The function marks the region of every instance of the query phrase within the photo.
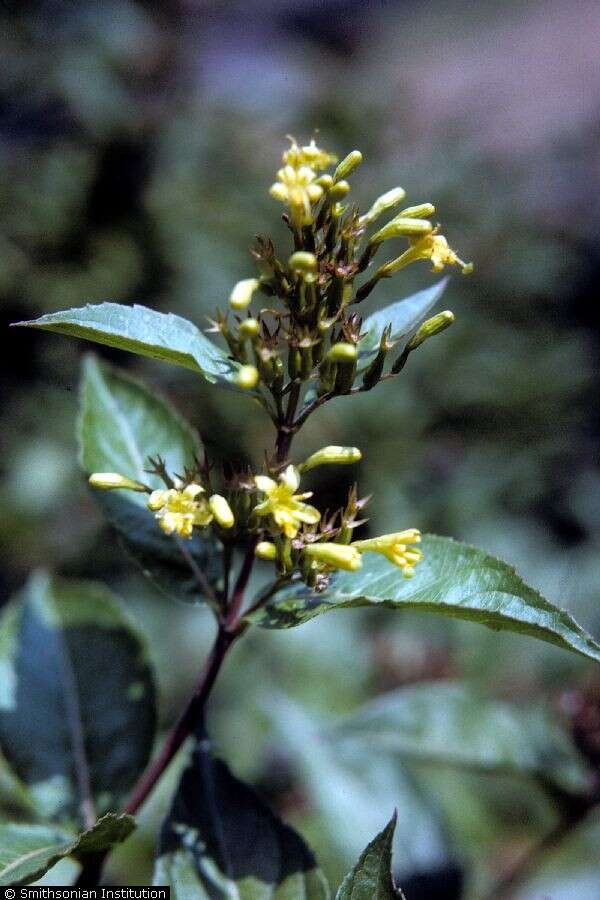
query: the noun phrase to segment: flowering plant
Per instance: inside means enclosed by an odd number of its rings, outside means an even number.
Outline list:
[[[289,628],[329,610],[351,606],[413,608],[530,635],[599,661],[600,647],[566,614],[523,583],[510,567],[476,549],[444,538],[419,533],[418,520],[398,523],[398,532],[375,536],[364,535],[367,501],[353,485],[342,508],[328,512],[306,486],[318,466],[353,466],[361,460],[361,449],[330,444],[299,460],[293,456],[293,439],[309,417],[331,401],[368,392],[401,374],[412,353],[455,321],[450,310],[428,316],[446,288],[445,280],[365,317],[360,306],[380,281],[421,260],[429,261],[434,272],[456,266],[466,275],[473,267],[459,258],[433,220],[433,204],[406,205],[402,187],[386,191],[363,215],[349,199],[351,176],[363,159],[356,149],[339,162],[326,149],[292,140],[269,193],[280,203],[293,246],[281,257],[270,238],[258,237],[252,252],[258,272],[233,286],[227,312],[217,310],[209,330],[222,340],[219,347],[192,323],[174,315],[110,303],[53,313],[23,325],[83,338],[187,368],[217,386],[244,393],[263,409],[274,425],[274,443],[260,468],[217,468],[192,429],[167,402],[130,377],[91,357],[84,364],[79,433],[82,465],[101,508],[147,576],[171,596],[210,607],[216,624],[215,640],[188,705],[148,766],[155,720],[153,677],[138,638],[104,589],[37,577],[5,616],[1,659],[7,683],[0,695],[0,739],[8,760],[23,783],[24,798],[36,820],[7,828],[5,840],[12,843],[0,884],[29,883],[66,855],[81,862],[80,886],[97,885],[107,853],[134,829],[134,817],[186,740],[193,740],[193,752],[160,835],[155,881],[186,897],[328,897],[329,888],[304,840],[281,822],[211,753],[204,724],[207,701],[228,651],[251,627]],[[337,898],[401,897],[390,870],[394,817],[368,847],[337,892]],[[23,698],[38,696],[43,680],[47,712],[32,725]],[[110,671],[101,697],[93,687],[89,667],[101,659]],[[252,576],[257,560],[266,565],[262,588],[253,590]],[[402,248],[381,264],[379,258],[400,240]]]

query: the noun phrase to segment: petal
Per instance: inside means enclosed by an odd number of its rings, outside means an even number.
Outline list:
[[[281,481],[290,491],[293,495],[297,491],[300,481],[300,477],[298,471],[293,465],[289,465],[280,476]]]
[[[169,491],[164,489],[160,489],[152,492],[147,502],[147,505],[150,510],[156,511],[165,506],[169,498]]]
[[[321,514],[319,510],[307,504],[299,504],[299,508],[294,510],[294,516],[299,520],[308,524],[315,524],[319,522],[321,518]]]
[[[182,491],[184,498],[194,500],[200,493],[204,493],[204,488],[200,485],[196,483],[191,483]]]
[[[259,490],[269,495],[276,489],[277,485],[275,481],[268,476],[260,475],[255,475],[254,480],[256,485]]]

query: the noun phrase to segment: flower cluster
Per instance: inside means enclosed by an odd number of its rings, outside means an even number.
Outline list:
[[[254,541],[256,557],[276,563],[279,575],[301,578],[313,588],[322,589],[327,585],[330,573],[337,569],[355,571],[362,566],[362,554],[366,552],[381,553],[408,578],[414,576],[414,567],[422,558],[422,552],[414,546],[421,540],[417,528],[365,540],[352,540],[353,530],[367,520],[357,518],[357,513],[366,505],[366,500],[358,500],[355,487],[350,493],[346,507],[327,518],[314,506],[306,502],[313,492],[299,492],[301,475],[322,464],[350,464],[361,460],[360,449],[353,447],[328,446],[319,450],[298,466],[287,464],[275,478],[265,474],[238,476],[228,485],[228,498],[219,494],[208,495],[207,488],[198,482],[205,476],[199,469],[186,479],[169,476],[161,460],[150,472],[162,476],[166,487],[152,490],[149,486],[116,473],[95,473],[89,478],[91,486],[106,490],[123,489],[148,493],[147,507],[155,516],[158,525],[165,534],[191,539],[195,529],[216,528],[220,541],[227,542],[229,531],[239,524]],[[245,511],[236,517],[234,509]]]
[[[95,487],[147,492],[147,507],[165,534],[190,539],[197,529],[212,529],[223,545],[245,546],[260,558],[275,563],[278,579],[301,579],[317,591],[325,588],[334,570],[356,571],[362,567],[364,553],[379,553],[409,579],[422,559],[419,530],[412,528],[372,538],[354,539],[354,530],[366,522],[361,513],[366,503],[352,487],[344,507],[329,515],[311,503],[312,494],[300,488],[301,477],[319,464],[353,464],[362,458],[358,448],[327,446],[296,466],[290,462],[291,441],[311,413],[332,398],[370,390],[401,372],[410,354],[424,342],[453,323],[455,317],[448,309],[424,321],[416,321],[409,333],[395,334],[391,322],[374,337],[365,331],[358,307],[382,278],[388,278],[418,260],[429,261],[434,272],[456,265],[467,275],[473,266],[461,260],[433,220],[436,208],[428,202],[405,206],[405,189],[396,186],[378,197],[365,214],[347,200],[352,188],[348,179],[363,160],[357,149],[340,161],[313,141],[303,146],[292,139],[269,193],[284,206],[283,219],[291,234],[293,251],[280,259],[270,237],[259,237],[252,252],[259,272],[238,282],[230,292],[228,313],[217,310],[210,329],[226,341],[238,387],[251,392],[273,421],[277,434],[275,450],[262,473],[244,472],[225,478],[219,494],[212,490],[209,468],[199,466],[180,477],[168,473],[162,460],[152,461],[150,472],[165,484],[159,489],[114,473],[96,473],[90,480]],[[399,240],[405,245],[377,267],[376,255]],[[251,311],[257,297],[264,301]]]

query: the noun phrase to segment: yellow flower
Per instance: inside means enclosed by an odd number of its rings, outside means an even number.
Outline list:
[[[354,541],[351,546],[362,552],[376,552],[381,553],[392,563],[400,568],[404,577],[409,578],[415,574],[415,565],[423,559],[423,551],[411,545],[421,542],[421,535],[418,529],[411,528],[398,533],[389,534],[366,540]]]
[[[361,554],[355,547],[336,543],[323,542],[319,543],[310,544],[304,547],[304,554],[316,563],[326,565],[335,568],[350,571],[355,571],[362,567],[362,563]]]
[[[473,270],[473,263],[464,263],[449,246],[445,236],[437,234],[435,230],[421,237],[409,238],[410,247],[398,258],[386,264],[379,270],[382,275],[390,275],[412,262],[424,259],[430,259],[432,263],[432,270],[436,272],[442,271],[445,265],[461,265],[463,274],[470,274]]]
[[[291,147],[283,155],[283,159],[284,165],[290,165],[295,168],[306,165],[318,171],[325,169],[337,162],[337,157],[318,147],[313,137],[310,144],[299,147],[295,140],[291,139]]]
[[[254,512],[259,516],[272,516],[275,522],[288,538],[294,538],[298,532],[302,523],[315,524],[320,520],[320,514],[318,510],[302,501],[312,496],[312,492],[297,494],[300,479],[298,471],[290,464],[279,477],[279,483],[267,476],[259,475],[255,476],[255,482],[258,489],[266,495],[266,499],[255,507]]]
[[[213,520],[214,516],[206,500],[200,496],[205,490],[194,482],[182,488],[178,482],[176,488],[166,489],[161,489],[153,491],[148,501],[148,508],[153,511],[160,527],[168,535],[175,533],[189,540],[192,536],[193,526],[206,526]]]
[[[277,172],[277,180],[270,189],[271,196],[285,203],[289,206],[293,221],[300,225],[310,224],[312,222],[311,205],[319,200],[323,194],[323,188],[315,183],[316,173],[312,167],[307,165],[301,165],[297,168],[288,163]]]

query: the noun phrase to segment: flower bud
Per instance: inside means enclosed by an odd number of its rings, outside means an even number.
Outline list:
[[[325,542],[310,544],[304,547],[304,554],[310,559],[339,569],[343,569],[349,571],[355,571],[361,568],[362,564],[362,560],[360,552],[354,547],[346,545]]]
[[[277,559],[277,548],[274,543],[267,541],[261,541],[256,545],[255,554],[258,558],[269,561],[273,561]]]
[[[427,218],[431,216],[435,213],[435,208],[433,204],[429,203],[418,204],[404,209],[399,212],[399,217],[410,218]]]
[[[308,274],[314,274],[317,270],[317,259],[314,254],[306,251],[297,251],[289,257],[288,264],[291,270],[296,273],[304,276]]]
[[[452,311],[448,310],[439,313],[426,321],[421,325],[416,333],[407,344],[407,349],[414,350],[429,338],[441,332],[453,324],[455,317]]]
[[[371,237],[370,243],[379,243],[388,239],[401,236],[412,237],[418,237],[433,232],[433,225],[429,220],[399,216],[389,222]]]
[[[357,355],[357,350],[354,344],[343,342],[338,342],[331,347],[327,353],[326,357],[330,362],[337,363],[348,363],[355,362]]]
[[[406,194],[403,188],[397,187],[380,196],[365,215],[361,216],[359,221],[361,225],[369,225],[379,217],[385,211],[393,208],[401,203]]]
[[[239,326],[239,334],[242,339],[250,339],[258,335],[260,327],[260,323],[254,318],[249,318],[242,321]]]
[[[253,389],[258,384],[259,378],[259,373],[257,368],[252,365],[242,365],[238,371],[235,380],[239,387],[246,390]]]
[[[326,191],[329,191],[333,184],[334,180],[332,176],[328,174],[323,174],[317,179],[315,183]]]
[[[323,448],[313,454],[298,467],[300,472],[305,472],[320,465],[327,464],[352,464],[361,460],[362,454],[359,448],[338,446],[331,445]]]
[[[232,308],[238,310],[245,309],[251,302],[253,293],[259,286],[259,279],[255,278],[249,278],[237,282],[232,291],[229,299],[229,303]]]
[[[226,529],[233,527],[235,520],[232,510],[227,500],[222,495],[214,494],[208,499],[209,507],[217,523]]]
[[[350,185],[347,180],[342,180],[336,182],[329,191],[329,195],[332,200],[337,201],[342,199],[349,193],[350,189]]]
[[[93,473],[89,478],[89,483],[92,487],[103,490],[124,489],[140,492],[149,492],[149,488],[145,485],[117,473]]]
[[[358,150],[353,150],[340,162],[335,171],[333,177],[336,182],[346,178],[362,163],[363,157],[362,153]]]

